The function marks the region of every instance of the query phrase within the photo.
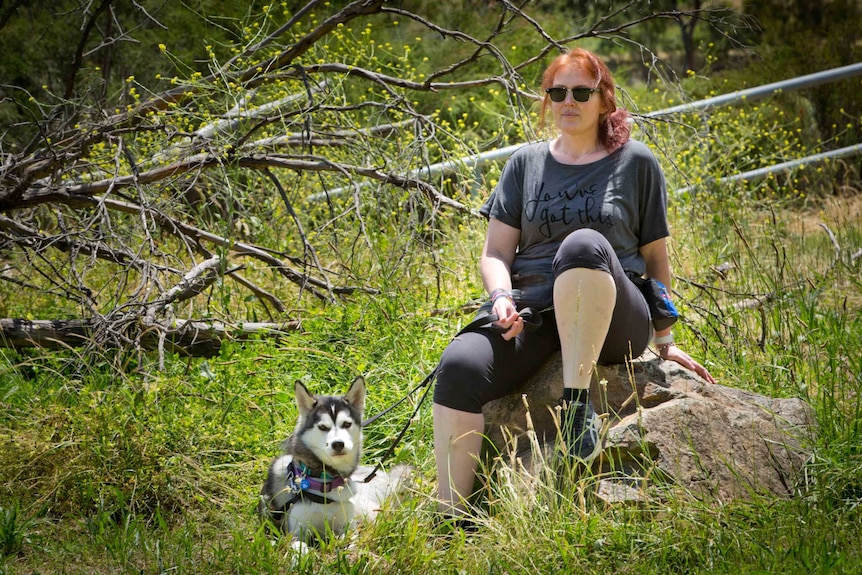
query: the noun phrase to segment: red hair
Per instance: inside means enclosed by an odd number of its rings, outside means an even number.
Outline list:
[[[599,90],[598,95],[602,100],[605,111],[599,118],[598,141],[610,154],[629,140],[631,129],[629,122],[629,112],[625,109],[617,106],[612,75],[606,64],[598,56],[580,47],[556,57],[544,71],[542,81],[542,91],[552,86],[554,78],[560,69],[566,67],[574,67],[596,79],[593,87]],[[551,104],[549,95],[545,93],[540,112],[540,126],[547,129],[547,111]]]

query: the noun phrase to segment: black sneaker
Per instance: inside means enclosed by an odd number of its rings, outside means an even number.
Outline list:
[[[465,537],[479,532],[479,525],[473,520],[468,517],[461,517],[444,515],[435,522],[432,532],[446,539],[451,539],[461,532]]]
[[[584,403],[576,401],[569,402],[561,398],[558,404],[560,408],[560,427],[565,448],[570,456],[585,463],[589,463],[598,456],[601,450],[601,443],[599,433],[599,421],[590,403]]]

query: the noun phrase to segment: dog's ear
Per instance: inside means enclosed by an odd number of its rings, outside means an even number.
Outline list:
[[[309,412],[314,408],[317,402],[316,398],[312,395],[301,381],[297,380],[295,383],[295,395],[298,408],[301,415],[307,414]]]
[[[365,398],[366,394],[366,385],[363,377],[359,375],[352,383],[344,397],[346,401],[358,411],[361,413],[364,411]]]

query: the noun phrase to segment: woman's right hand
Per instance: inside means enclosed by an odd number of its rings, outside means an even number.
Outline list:
[[[511,340],[524,330],[524,323],[511,299],[507,297],[500,297],[494,302],[493,309],[493,313],[498,317],[498,321],[494,322],[493,325],[499,328],[507,330],[501,334],[504,340]]]

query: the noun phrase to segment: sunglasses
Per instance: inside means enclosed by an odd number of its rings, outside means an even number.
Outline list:
[[[598,87],[595,89],[584,87],[577,87],[569,89],[564,87],[552,87],[545,90],[553,102],[562,102],[565,100],[567,92],[571,91],[573,99],[577,102],[583,103],[588,101],[593,93],[599,91]]]

